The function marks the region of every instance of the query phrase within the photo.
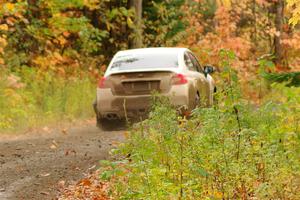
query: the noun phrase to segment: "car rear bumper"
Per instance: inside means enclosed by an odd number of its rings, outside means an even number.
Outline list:
[[[133,96],[135,95],[127,96],[114,96],[110,88],[105,89],[101,89],[97,88],[97,100],[95,106],[94,104],[95,111],[99,117],[104,118],[113,119],[117,118],[121,119],[126,117],[131,118],[146,114],[148,112],[151,105],[151,95],[143,95]],[[165,93],[162,95],[168,97],[172,105],[178,107],[182,107],[189,108],[189,88],[188,84],[184,85],[177,85],[173,86],[168,93]]]

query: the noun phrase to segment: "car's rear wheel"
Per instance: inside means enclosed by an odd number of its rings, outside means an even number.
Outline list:
[[[190,118],[191,115],[193,110],[199,107],[200,105],[200,96],[198,92],[197,91],[195,95],[194,93],[194,98],[191,98],[191,100],[189,106],[185,108],[183,108],[178,112],[183,116],[184,116],[188,118]]]
[[[124,128],[125,128],[126,124],[126,121],[125,120],[117,119],[109,120],[109,119],[97,117],[97,127],[104,131],[113,131],[120,130]]]
[[[195,99],[194,109],[200,106],[200,96],[198,92],[196,92]]]
[[[219,104],[218,103],[218,99],[216,95],[217,93],[217,89],[218,88],[214,87],[213,98],[213,105]]]

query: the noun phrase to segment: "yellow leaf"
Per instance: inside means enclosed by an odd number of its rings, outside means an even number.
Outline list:
[[[90,9],[90,10],[94,10],[99,8],[100,6],[99,0],[84,0],[84,5]]]
[[[6,9],[10,12],[14,10],[15,6],[15,4],[11,3],[6,3],[5,5]]]
[[[1,24],[0,26],[0,30],[2,30],[7,31],[8,29],[8,25],[6,24]]]
[[[217,0],[217,3],[220,8],[220,6],[231,7],[231,1],[229,0]]]
[[[55,13],[54,12],[53,17],[61,17],[61,13]]]
[[[127,17],[127,23],[128,27],[132,28],[134,25],[134,24],[130,17]]]
[[[68,42],[67,41],[64,37],[60,36],[57,38],[60,44],[60,45],[64,45]]]
[[[109,22],[106,22],[106,26],[108,31],[110,31],[111,28]]]
[[[7,44],[7,42],[5,38],[4,37],[0,37],[0,47],[2,47],[2,48],[6,46]]]
[[[222,199],[223,198],[223,194],[222,193],[217,191],[218,192],[215,192],[214,196],[219,199]]]

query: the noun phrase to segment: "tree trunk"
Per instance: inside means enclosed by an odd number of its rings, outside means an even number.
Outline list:
[[[281,44],[282,27],[283,23],[283,14],[284,4],[283,0],[277,0],[277,2],[275,4],[275,9],[276,7],[275,14],[275,22],[276,32],[274,40],[275,54],[275,63],[278,65],[282,65],[283,56],[283,52]]]
[[[256,13],[256,0],[252,0],[252,6],[253,22],[253,27],[254,29],[252,33],[252,39],[255,45],[257,45],[257,27],[256,22],[257,24]]]
[[[142,29],[142,0],[130,0],[130,8],[134,9],[135,13],[135,27],[133,31],[133,36],[130,40],[129,45],[130,48],[139,48],[143,47]]]

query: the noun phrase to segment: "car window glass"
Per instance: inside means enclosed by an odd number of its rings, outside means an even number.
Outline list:
[[[197,71],[197,70],[190,57],[186,54],[184,54],[184,59],[185,63],[189,70],[193,71]]]
[[[191,58],[192,62],[198,70],[196,71],[203,72],[202,66],[200,64],[196,57],[191,53],[189,53],[189,55]]]
[[[110,70],[115,71],[130,70],[150,68],[176,68],[179,66],[178,61],[178,56],[176,53],[170,52],[163,53],[157,52],[154,52],[150,53],[141,53],[131,54],[121,55],[115,58],[114,62],[112,63],[111,68]]]

